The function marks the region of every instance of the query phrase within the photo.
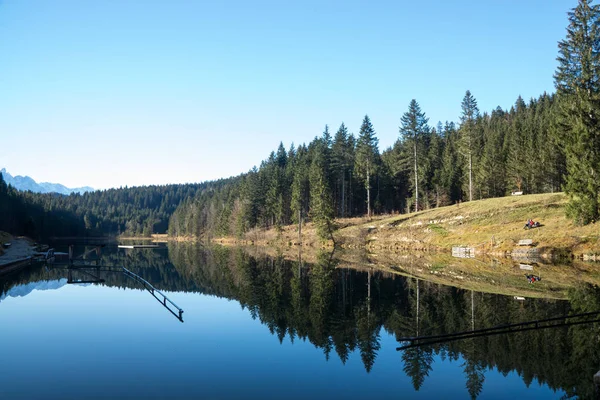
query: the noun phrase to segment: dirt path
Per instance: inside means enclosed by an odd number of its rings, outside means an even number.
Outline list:
[[[11,241],[12,244],[10,248],[4,250],[4,254],[0,256],[0,266],[10,263],[17,260],[25,258],[34,254],[35,250],[32,244],[28,239],[22,238],[16,238]]]

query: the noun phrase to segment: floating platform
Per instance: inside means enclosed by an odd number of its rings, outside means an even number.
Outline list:
[[[159,246],[160,245],[153,244],[151,245],[118,245],[118,248],[129,249],[150,248],[158,248]]]

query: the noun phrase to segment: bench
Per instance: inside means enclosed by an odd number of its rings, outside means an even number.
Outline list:
[[[518,243],[519,246],[531,246],[533,243],[533,239],[520,239]]]

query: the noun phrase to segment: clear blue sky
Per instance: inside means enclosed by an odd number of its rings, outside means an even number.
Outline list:
[[[554,90],[552,75],[556,66],[557,41],[564,37],[567,24],[566,12],[577,4],[575,0],[431,1],[205,1],[92,1],[0,0],[0,165],[14,175],[28,175],[39,181],[59,182],[71,187],[86,185],[102,188],[148,184],[195,182],[240,174],[259,164],[282,141],[285,146],[306,142],[321,134],[326,123],[334,132],[342,121],[357,135],[362,118],[369,113],[380,140],[381,150],[393,144],[398,135],[399,120],[414,97],[432,122],[459,119],[461,99],[468,88],[474,94],[482,111],[510,107],[520,94],[526,99]]]

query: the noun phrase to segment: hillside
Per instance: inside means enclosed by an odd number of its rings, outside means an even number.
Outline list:
[[[417,250],[450,252],[452,246],[460,245],[474,247],[478,254],[496,254],[501,255],[510,253],[521,239],[532,239],[535,246],[543,254],[572,254],[579,256],[586,254],[600,254],[600,235],[597,224],[577,227],[565,217],[566,196],[562,193],[553,193],[486,199],[412,213],[392,216],[381,216],[368,220],[364,218],[341,219],[336,221],[338,229],[334,234],[336,244],[343,248],[365,248],[373,252],[384,250],[398,252],[406,250]],[[297,226],[289,225],[280,230],[254,230],[246,234],[243,242],[264,245],[288,245],[298,244]],[[307,224],[303,229],[303,246],[329,246],[333,243],[320,243],[311,224]],[[522,229],[528,218],[541,222],[541,227],[529,230]],[[216,240],[222,242],[241,242],[230,238]]]
[[[346,227],[338,232],[339,241],[344,245],[360,244],[372,249],[392,249],[413,248],[443,250],[450,250],[452,246],[461,245],[475,247],[477,253],[501,254],[512,251],[521,239],[532,239],[534,244],[542,254],[571,253],[578,255],[600,252],[598,225],[577,226],[565,217],[565,206],[568,198],[562,193],[518,196],[512,196],[481,200],[383,219],[369,223]],[[530,218],[543,224],[539,228],[524,230],[524,224]]]

